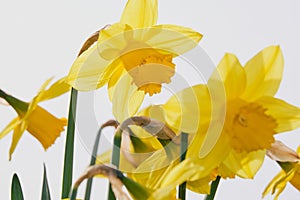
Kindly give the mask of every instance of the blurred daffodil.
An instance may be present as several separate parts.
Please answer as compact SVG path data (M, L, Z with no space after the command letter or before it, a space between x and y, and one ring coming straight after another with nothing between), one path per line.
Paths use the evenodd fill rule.
M86 91L93 90L108 84L110 99L118 99L123 102L113 102L113 105L124 104L133 99L130 106L135 108L139 106L143 100L144 95L148 93L150 96L160 92L163 83L169 83L175 72L175 65L173 62L173 58L186 52L195 47L202 37L200 33L196 32L189 28L173 25L155 25L157 20L157 0L129 0L122 15L120 22L106 27L100 31L97 44L88 49L78 57L72 66L68 76L68 82L75 88L82 91ZM124 98L117 93L120 91L126 91L126 93L131 93L129 100ZM114 93L115 85L122 80L121 87Z
M281 144L278 149L278 145L272 147L269 151L272 151L271 156L269 155L271 158L277 161L283 170L278 173L271 181L266 188L263 193L263 197L270 193L273 195L275 195L273 199L277 200L279 196L283 191L288 183L291 183L296 189L300 191L300 145L298 148L297 152L293 152L290 148L285 147ZM290 161L285 160L288 158ZM284 160L281 159L284 158ZM281 147L283 146L284 148Z
M45 150L49 148L55 141L57 137L59 137L61 132L63 131L67 121L65 118L58 119L47 111L38 105L39 102L54 98L70 90L70 86L65 82L65 78L62 78L46 90L47 85L50 83L51 79L47 80L42 86L37 96L36 95L30 103L25 102L5 93L4 91L0 90L0 97L4 99L17 112L18 116L9 123L0 134L0 139L4 137L13 130L14 131L13 135L12 142L9 152L9 158L11 161L11 157L25 129L41 143Z

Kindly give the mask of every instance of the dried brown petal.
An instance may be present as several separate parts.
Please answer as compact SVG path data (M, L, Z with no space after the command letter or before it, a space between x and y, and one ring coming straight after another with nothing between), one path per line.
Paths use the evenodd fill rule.
M180 141L174 132L167 126L162 122L158 120L143 116L136 116L126 119L120 126L121 130L126 130L130 125L134 125L142 127L145 130L154 136L158 137L160 139L169 139L173 140L174 143L179 144Z
M272 159L276 161L285 162L296 162L300 161L300 158L298 154L292 149L288 147L280 141L275 141L272 145L270 149L267 150L267 155Z

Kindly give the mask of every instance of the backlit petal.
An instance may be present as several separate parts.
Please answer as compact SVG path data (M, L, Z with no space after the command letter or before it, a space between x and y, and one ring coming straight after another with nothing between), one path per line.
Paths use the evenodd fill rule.
M283 56L281 50L279 46L271 46L266 48L261 51L250 60L246 63L245 68L247 79L247 86L243 98L244 98L250 101L254 100L262 96L274 96L278 89L282 78L283 66L284 65L283 60Z
M271 116L275 119L277 123L276 132L283 132L293 130L299 127L300 127L300 108L297 107L287 103L284 101L276 98L270 97L263 97L259 99L256 102L261 104L266 109L266 114Z
M40 101L44 101L47 100L52 99L61 95L67 92L71 89L71 87L66 81L66 77L63 77L51 85L48 89L44 91L42 97L41 96Z
M194 48L202 38L202 34L199 33L195 31L190 28L179 26L165 24L167 25L159 25L151 27L144 36L143 40L147 42L150 46L169 53L175 55L175 56L180 55Z
M239 176L243 178L254 178L255 175L262 165L264 160L265 154L265 150L254 151L249 153L243 152L239 153L233 150L228 156L224 162L223 162L226 167Z
M4 137L10 132L14 129L15 129L18 124L19 126L20 121L18 116L17 118L15 118L1 131L0 135L0 139L2 139Z
M20 139L27 127L27 123L23 121L23 122L16 126L13 133L12 141L9 152L9 160L11 160L12 155Z
M68 84L72 85L75 89L82 91L88 91L97 89L99 86L97 85L101 85L102 81L101 77L111 62L110 60L106 60L99 55L99 53L97 45L94 45L87 50L78 57L73 64L71 68L67 77L67 80Z
M158 9L157 0L128 0L128 1L122 15L120 22L124 24L128 24L131 26L135 28L139 28L148 27L153 25L156 24L158 13Z
M216 92L220 95L225 93L221 90L225 90L225 92L227 100L230 100L236 98L241 95L244 91L246 86L246 77L245 72L238 59L235 55L231 54L226 54L222 59L216 69L213 73L208 82L209 88L212 88L213 90L217 90L220 92Z
M116 118L120 123L129 117L135 114L139 108L144 98L144 93L140 91L138 91L136 86L132 83L132 78L128 75L130 74L124 74L119 80L117 84L116 83L115 88L112 95L113 113Z
M171 97L163 107L165 111L165 116L166 121L173 129L188 133L196 133L201 123L205 123L210 120L210 111L211 107L210 102L210 98L207 87L204 85L198 85L185 89L177 93Z

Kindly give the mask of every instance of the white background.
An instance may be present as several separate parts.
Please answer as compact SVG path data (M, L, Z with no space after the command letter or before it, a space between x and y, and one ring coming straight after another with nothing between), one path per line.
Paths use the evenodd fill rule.
M0 1L0 88L28 102L36 93L41 84L52 75L58 78L66 75L80 48L86 37L106 24L117 22L125 5L126 0L86 0L44 1L30 0L22 1ZM284 78L276 96L300 107L300 95L298 87L300 86L299 70L300 22L300 3L296 0L254 0L248 1L232 0L212 1L192 0L159 0L159 23L167 23L188 26L204 34L200 45L216 64L227 51L236 54L243 64L260 50L269 45L280 45L284 54L285 62ZM60 199L62 167L65 137L65 132L46 153L40 144L32 136L25 132L16 149L11 162L8 161L8 153L11 141L11 134L0 141L0 199L10 199L10 184L13 173L18 172L24 191L25 199L29 200L40 199L40 195L43 171L43 163L46 163L51 194L53 199ZM279 170L278 166L266 157L266 162L254 180L222 180L215 199L243 199L252 200L261 199L261 194L267 184ZM74 178L78 177L89 163L90 156L81 140L77 137L75 148L75 169ZM100 109L95 111L99 124L112 117L104 88L94 99ZM62 97L40 105L60 117L67 116L68 104L68 94ZM300 130L282 134L276 138L282 140L295 150L300 143ZM11 108L0 105L0 130L17 114ZM94 184L93 197L99 196L105 198L107 190L105 180L97 180ZM299 192L289 184L280 199L299 199ZM188 199L201 199L204 197L188 192ZM95 130L91 128L86 134L94 134ZM77 195L83 197L83 186ZM272 199L269 195L266 199Z

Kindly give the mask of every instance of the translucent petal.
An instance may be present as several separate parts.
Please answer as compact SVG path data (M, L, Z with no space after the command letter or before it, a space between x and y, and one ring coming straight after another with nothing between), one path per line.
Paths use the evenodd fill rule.
M107 60L106 60L99 55L98 49L97 45L91 47L83 53L76 59L71 68L67 77L67 83L69 84L76 89L82 91L88 91L97 89L100 86L98 86L102 81L101 77L105 71L107 67L113 61Z
M240 153L237 152L233 150L228 156L224 162L224 165L233 172L237 175L243 178L254 178L255 175L262 165L264 160L265 154L265 150L254 151L249 153L244 152Z
M299 127L300 127L300 108L297 107L287 103L284 101L276 98L270 97L265 96L257 100L256 102L260 104L265 108L266 108L266 114L271 116L275 119L277 123L276 132L278 133L293 130Z
M158 9L157 0L129 0L127 3L122 15L120 22L124 24L128 24L133 27L135 28L139 28L148 27L153 25L156 24L158 13Z
M0 135L0 139L2 139L4 137L10 132L18 126L20 122L18 117L16 118L15 118L1 131Z
M120 78L113 91L112 98L113 109L113 113L117 120L117 121L121 122L128 118L136 113L142 103L142 102L144 98L144 93L140 91L138 91L136 86L132 83L132 79L127 73L120 77Z
M221 91L217 93L219 94L223 94L225 93L221 90L225 90L225 92L227 100L230 100L238 97L244 92L246 85L246 77L245 72L238 59L235 55L231 54L226 54L222 59L216 69L213 73L208 82L210 88L214 90L219 90Z
M175 55L180 55L194 48L202 38L202 34L199 33L189 28L180 26L172 25L157 25L150 28L151 29L146 29L146 33L142 35L142 40L146 42L152 47L169 53ZM140 35L142 34L138 34L136 35Z
M177 93L171 97L163 107L165 111L165 118L167 123L174 129L182 131L188 133L196 133L201 124L205 123L210 121L210 108L211 110L210 98L207 87L204 85L198 85L185 89Z
M71 86L66 82L66 78L68 77L63 77L51 85L48 89L44 91L41 98L40 97L40 101L44 101L47 100L52 99L61 95L67 92L71 89Z
M212 124L212 128L204 130L199 130L199 131L194 137L192 142L190 143L187 155L188 158L193 158L195 162L199 165L204 167L205 168L205 172L199 173L197 173L197 178L196 180L203 178L208 175L225 160L232 149L229 143L229 139L227 135L223 133L220 134L220 136L217 141L214 141L212 146L210 146L210 149L205 156L204 154L203 156L202 152L204 141L204 140L208 134L216 134L214 129L214 125ZM215 130L218 131L220 130Z
M12 141L9 152L9 160L11 160L12 155L20 139L27 127L26 123L24 122L22 122L22 123L15 127L12 139Z
M248 100L252 101L262 96L274 96L278 89L282 78L283 66L284 65L283 60L283 56L281 50L279 46L271 46L266 48L261 51L250 60L246 63L245 68L247 79L247 84L245 92L242 97Z

